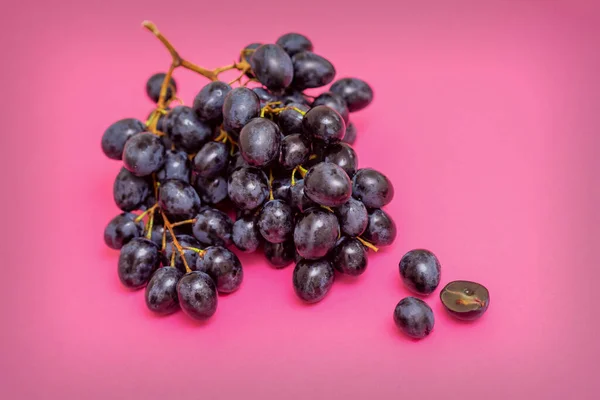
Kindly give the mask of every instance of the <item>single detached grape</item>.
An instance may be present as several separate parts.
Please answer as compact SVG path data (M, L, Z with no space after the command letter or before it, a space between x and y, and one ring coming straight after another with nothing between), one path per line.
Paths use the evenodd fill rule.
M163 165L165 161L165 149L159 137L150 133L144 132L133 135L126 143L123 152L123 162L125 167L136 176L146 176L158 171Z
M194 165L194 169L198 174L200 176L207 178L216 177L226 170L229 162L229 147L224 143L212 141L204 145L195 156L193 161Z
M288 33L283 35L277 39L276 44L282 47L289 56L292 56L297 53L304 51L313 51L313 45L311 41L305 36L297 33Z
M300 260L296 265L293 272L293 285L295 292L299 298L308 303L315 303L321 301L327 294L333 285L335 278L334 270L329 261L324 258L319 260Z
M342 233L348 236L354 237L359 236L364 232L367 227L369 220L367 209L363 203L351 197L348 201L337 208L334 211L339 221Z
M352 194L352 185L350 179L346 173L342 168L335 164L327 162L323 162L316 165L309 170L304 178L305 192L308 197L316 203L324 206L335 207L339 206L347 202L350 198Z
M160 208L170 216L177 220L184 220L193 218L199 210L201 204L198 194L190 184L177 180L170 180L165 182L160 186L159 193L159 202Z
M143 227L143 222L135 222L137 215L130 213L123 213L114 217L105 228L104 235L104 240L107 246L113 249L120 249L131 240L142 235Z
M368 258L366 249L358 239L345 237L341 239L333 250L332 261L333 268L341 273L353 276L361 275L365 271L368 264Z
M396 226L392 218L384 211L380 209L374 209L369 214L369 220L367 228L363 234L364 238L376 246L389 246L394 242L397 232Z
M259 116L260 112L260 101L257 95L250 89L243 87L239 87L234 89L233 89L226 95L223 106L223 123L225 130L238 133L248 122L254 118Z
M101 142L101 146L104 153L108 158L116 160L121 160L125 144L129 138L138 133L144 132L147 129L144 123L136 119L130 118L126 118L118 121L109 126L103 134Z
M278 126L273 122L264 118L255 118L247 123L242 129L239 138L239 142L240 152L245 161L251 166L262 167L269 165L272 161L276 160L279 155L281 136Z
M345 135L342 141L351 145L355 143L357 135L356 127L353 122L349 122L347 125Z
M188 248L201 248L201 244L193 236L186 234L180 234L176 233L176 237L180 246L184 248L183 253L189 268L194 269L196 264L196 261L198 257L198 253ZM170 235L163 252L163 265L175 267L183 273L187 272L178 250L174 245Z
M335 78L336 71L333 65L326 59L310 51L303 51L298 53L297 53L292 57L293 69L293 76L292 87L299 89L316 88L324 86L331 82Z
M208 122L200 120L192 108L180 105L173 108L173 110L167 115L165 123L166 132L169 136L176 148L184 151L189 154L193 154L199 151L202 146L214 137L214 127Z
M193 231L194 235L202 245L213 246L229 246L232 242L232 235L233 223L228 215L217 209L206 208L198 213L193 224Z
M216 205L224 201L228 197L227 189L228 191L227 179L223 176L219 176L212 178L205 178L201 176L197 176L194 186L202 202L211 205Z
M335 143L326 148L324 156L324 161L333 163L339 166L347 173L349 177L353 177L358 167L358 156L352 147L345 143Z
M261 244L261 235L258 229L257 218L253 215L238 218L233 225L232 234L232 238L233 242L238 249L244 252L249 253L255 252Z
M413 297L407 297L403 299L396 305L393 316L396 326L403 332L410 337L416 339L422 339L429 335L433 329L434 325L434 315L432 310L429 305L420 299Z
M252 210L262 205L269 195L268 182L266 175L261 170L254 168L242 168L235 169L229 178L228 183L228 193L229 197L237 207L246 210Z
M321 140L328 144L339 141L344 137L346 128L343 118L334 110L326 106L317 106L308 111L304 116L303 121L303 132L310 137Z
M213 81L204 86L195 98L193 104L193 109L200 120L219 122L223 119L223 106L226 95L232 90L231 86L224 82L220 81Z
M184 275L179 281L177 285L177 292L180 305L185 314L196 320L205 320L214 315L217 309L218 299L216 285L209 275L200 271L193 271Z
M303 132L303 122L304 114L310 110L310 107L304 104L300 103L291 103L286 106L284 110L280 112L277 122L281 129L281 131L285 136L289 135Z
M292 60L282 47L274 44L265 44L256 49L250 60L250 64L253 72L259 81L270 90L279 90L284 89L290 85L294 76L294 68Z
M459 280L448 283L442 290L440 294L440 298L444 306L448 313L459 320L470 321L478 319L485 313L489 306L490 301L490 297L488 289L482 285L476 282Z
M324 257L335 245L340 233L339 223L334 214L323 209L319 208L313 208L306 211L299 219L296 224L294 231L294 241L298 254L303 258L313 260Z
M177 283L184 274L174 267L161 267L152 276L145 290L145 299L148 309L160 315L167 315L179 310L179 303L177 293Z
M267 260L271 266L277 269L282 269L294 262L296 257L296 253L295 246L293 240L289 240L281 243L276 243L264 242L264 253Z
M146 92L148 96L154 103L158 103L160 97L160 93L162 85L166 77L166 73L156 73L149 78L146 84ZM171 76L168 84L166 93L165 100L170 100L175 95L177 90L177 86L175 80Z
M196 264L197 270L207 273L215 283L219 293L231 293L237 290L243 281L243 271L241 263L237 256L232 252L222 247L216 246L207 248L203 256L199 257Z
M159 247L153 242L144 238L139 237L133 239L122 247L118 263L118 275L123 285L131 289L140 289L146 285L154 272L160 265L161 260Z
M165 157L165 162L162 168L158 171L156 176L159 182L164 182L168 180L179 180L190 184L191 168L189 159L186 152L175 150L167 150Z
M368 106L373 99L373 91L367 83L357 78L343 78L333 83L330 88L330 91L337 94L343 98L347 105L350 112L354 112L362 109Z
M311 149L311 144L309 139L305 136L299 133L298 133L285 136L281 142L279 162L285 169L292 169L299 165L301 165L307 161L310 155Z
M431 251L424 249L416 249L408 252L403 256L399 264L399 270L401 278L405 285L413 292L423 295L428 295L435 291L440 282L441 266L436 256Z
M369 208L380 208L390 203L394 196L394 188L390 180L380 172L370 168L365 168L357 171L353 178L353 196L361 201Z
M290 238L293 230L293 216L291 207L282 200L271 200L264 205L258 216L258 225L260 233L266 241L273 243L281 243Z
M331 108L340 114L344 120L347 125L349 121L349 111L345 102L343 98L335 93L329 92L324 92L315 98L312 104L312 108L321 105L326 106Z
M113 185L113 197L116 205L123 211L133 211L141 208L148 198L151 192L151 184L148 179L136 176L126 169L122 168L117 176Z

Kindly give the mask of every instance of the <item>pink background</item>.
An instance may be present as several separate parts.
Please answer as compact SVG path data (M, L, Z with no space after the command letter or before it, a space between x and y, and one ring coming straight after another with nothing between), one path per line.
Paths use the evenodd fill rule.
M3 8L2 111L3 228L0 351L0 398L7 399L227 399L353 399L378 398L594 399L600 397L597 296L600 185L598 8L591 2L544 1L428 2L411 5L371 0L355 7L347 1L217 2L179 0L175 2L89 1L82 2L24 1ZM396 197L388 209L399 225L396 244L371 257L368 271L358 280L340 279L324 302L306 307L295 298L291 284L292 266L280 272L269 268L261 256L244 257L245 281L237 294L220 298L217 315L206 324L193 323L181 313L163 319L146 311L142 293L123 290L116 275L117 252L105 248L101 236L105 225L118 211L112 201L112 183L120 164L106 159L99 149L103 129L121 117L145 118L153 106L143 93L146 77L169 66L167 52L139 25L144 18L154 20L185 57L210 68L231 62L243 46L253 41L272 41L287 31L300 31L312 38L317 51L335 63L339 76L356 75L370 82L377 94L370 108L351 116L358 128L360 165L382 169L395 184ZM444 313L436 293L427 299L435 311L436 323L433 335L418 343L407 339L392 325L393 306L408 293L399 281L397 264L404 252L416 247L431 248L443 263L442 285L459 278L483 282L491 291L492 303L485 317L472 325L456 323ZM176 71L181 97L189 104L206 80L186 71Z

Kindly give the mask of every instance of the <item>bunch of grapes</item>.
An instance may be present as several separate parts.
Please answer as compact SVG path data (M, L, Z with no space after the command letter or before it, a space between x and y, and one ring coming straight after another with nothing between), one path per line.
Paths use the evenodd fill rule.
M337 72L331 62L314 52L312 42L305 36L295 33L283 35L273 44L251 44L242 50L237 62L210 71L182 58L154 24L145 21L144 26L160 39L173 57L168 73L156 74L147 81L146 92L157 105L144 123L136 119L123 119L112 124L102 136L102 148L107 157L124 162L113 186L114 201L123 212L110 221L104 232L105 243L111 248L120 250L118 274L122 284L131 289L145 289L146 304L154 313L169 314L180 308L193 319L207 319L216 312L219 294L235 292L243 281L243 265L230 247L246 253L262 251L273 268L283 268L295 263L292 286L300 299L312 303L322 300L333 285L336 273L357 276L364 272L368 263L368 252L392 244L396 236L396 226L391 216L383 209L394 197L394 187L385 175L371 168L359 168L357 155L351 145L357 136L350 118L350 113L367 107L373 99L373 91L367 83L357 78L334 79ZM197 72L211 81L198 92L190 108L177 99L177 84L171 75L179 66ZM316 97L307 96L303 91L331 84L330 89ZM240 75L229 83L219 80L219 74L236 69ZM247 87L250 82L261 84L252 88Z

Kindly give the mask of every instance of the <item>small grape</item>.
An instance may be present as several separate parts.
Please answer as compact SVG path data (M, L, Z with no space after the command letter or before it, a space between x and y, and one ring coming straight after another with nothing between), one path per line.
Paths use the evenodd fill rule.
M183 273L177 269L172 267L162 267L155 272L146 287L145 294L145 299L148 309L158 314L163 315L171 314L179 309L179 303L177 293L177 284L183 275Z
M360 200L369 208L380 208L388 204L393 200L394 194L394 188L390 180L383 174L371 168L365 168L357 171L353 178L353 188L352 193L354 197Z
M311 41L305 36L297 33L287 33L278 38L276 42L277 45L281 46L290 57L297 53L304 51L313 51L313 45Z
M422 300L414 297L406 297L399 302L396 306L393 314L394 322L401 331L410 337L416 339L420 339L424 338L430 334L434 327L434 315L432 310L429 305Z
M330 91L337 94L343 98L347 105L350 112L358 111L368 106L373 101L373 91L367 83L357 78L343 78L333 83L330 88Z
M240 134L239 141L240 152L247 163L252 166L261 167L266 166L276 159L279 155L281 136L278 126L273 122L264 118L254 118L243 127Z
M301 212L313 207L318 205L310 199L305 195L305 188L304 179L296 180L295 185L290 187L290 205Z
M206 121L220 122L223 117L223 106L226 95L232 90L231 86L224 82L220 81L213 81L204 86L195 98L192 107L199 119Z
M194 319L201 320L207 319L214 315L217 309L218 301L217 290L214 282L207 273L199 271L193 271L185 274L179 281L177 285L177 292L180 305L185 314Z
M233 225L232 234L232 238L233 242L238 249L244 252L249 253L255 252L261 244L261 235L258 229L257 218L253 215L238 218Z
M313 260L324 257L335 245L340 233L339 223L334 214L323 209L319 208L313 208L306 211L298 220L294 229L294 241L298 254L303 258Z
M358 167L358 156L352 147L345 143L336 143L327 147L324 154L324 161L333 163L341 167L346 172L349 177L353 177Z
M279 90L284 89L289 86L292 81L294 74L294 68L292 60L282 47L274 44L265 44L256 49L250 60L250 64L253 72L259 81L266 87L271 90Z
M310 108L309 106L299 103L291 103L286 106L284 110L280 112L277 123L281 129L281 131L285 136L297 133L303 133L303 121L304 115L300 111L306 113Z
M321 140L328 144L340 141L344 137L346 128L342 117L334 110L326 106L317 106L308 111L303 118L303 132L307 135L312 136L313 138Z
M143 227L143 222L135 222L137 215L130 213L121 213L113 218L106 227L104 233L104 240L107 246L113 249L120 249L131 240L142 235Z
M369 221L367 228L363 234L364 238L377 246L386 246L390 245L394 242L396 235L396 226L392 218L384 211L380 209L374 209L369 214Z
M405 285L412 291L421 295L428 295L434 292L437 288L440 282L441 272L441 266L436 256L431 251L424 249L416 249L408 252L403 256L399 264L399 268L400 276Z
M160 265L161 261L159 247L151 241L144 238L138 237L133 239L122 247L118 263L118 275L123 285L131 289L140 289L146 285L154 272Z
M347 202L350 198L352 194L352 188L350 179L346 173L342 168L335 164L327 162L322 162L309 169L304 179L305 190L306 196L318 204L331 207L337 207Z
M334 268L341 273L352 276L358 276L365 272L368 262L367 252L364 246L358 239L345 237L340 240L333 251L332 260L332 264Z
M147 132L144 132L133 135L126 143L123 152L123 162L125 167L136 176L147 176L159 170L163 165L165 161L165 149L159 137L153 134Z
M305 136L299 133L286 136L282 139L280 149L279 162L281 166L289 170L295 168L296 166L304 164L309 158L311 151L311 144L309 139Z
M349 121L349 111L345 102L343 98L335 93L329 92L324 92L315 98L311 106L314 107L321 105L326 106L331 108L340 114L344 120L347 125Z
M334 211L339 221L342 233L351 237L360 236L366 230L369 220L369 218L366 206L361 202L351 197L347 202L338 207Z
M315 303L321 301L326 296L333 285L335 278L334 270L329 261L322 259L320 260L300 260L296 265L293 272L293 284L295 292L300 299L308 303Z
M217 205L224 201L228 197L227 189L228 191L227 179L223 176L219 176L212 178L205 178L201 176L197 176L194 186L202 202L211 205Z
M293 217L291 207L282 200L269 200L263 207L258 216L258 227L261 234L265 240L271 243L281 243L290 238L293 230Z
M230 246L232 242L232 235L233 223L228 215L217 209L206 208L198 213L193 224L193 233L196 238L202 245L211 246Z
M333 65L326 59L310 51L303 51L298 53L297 53L292 57L293 69L293 76L292 87L299 89L316 88L324 86L331 82L335 78L336 71Z
M164 125L166 131L176 148L184 151L189 154L193 154L199 151L201 147L213 137L215 128L210 123L200 120L192 108L178 104L167 116Z
M281 243L276 243L264 242L264 253L266 258L270 265L277 269L282 269L289 265L295 261L296 255L295 246L293 240L289 240Z
M197 193L190 184L177 180L170 180L165 182L160 186L159 195L159 204L162 210L166 212L170 216L177 220L184 220L193 218L198 211L201 205L200 199Z
M238 133L248 122L254 118L259 116L260 112L260 101L257 95L250 89L243 87L239 87L231 90L225 97L223 108L223 123L225 130Z
M191 169L189 158L185 152L174 150L167 150L165 156L165 162L162 168L158 171L156 176L159 182L163 183L165 181L174 179L189 183L190 183Z
M148 179L136 176L123 167L118 174L113 185L113 197L116 205L123 211L132 211L140 209L148 198L151 192L151 184Z
M237 290L243 281L243 271L241 263L237 256L232 252L222 247L217 246L213 246L207 248L203 256L199 257L196 263L197 270L207 273L215 283L219 293L231 293Z
M271 185L274 199L278 199L282 200L287 203L290 203L291 199L291 176L287 175L282 177L276 178L275 177Z
M148 96L154 103L158 103L160 97L160 93L163 82L166 77L166 73L156 73L149 78L146 84L146 92ZM175 95L177 90L177 86L175 80L171 76L167 89L165 100L169 100Z
M224 143L212 141L205 144L198 152L195 156L193 161L194 165L194 169L198 174L200 176L207 178L215 177L221 174L227 168L229 161L229 147Z
M242 168L235 169L229 178L228 183L228 193L229 197L237 207L246 210L252 210L262 205L269 195L268 182L267 178L263 171L256 168Z
M116 160L121 160L125 144L129 138L138 133L144 132L147 129L144 123L136 119L130 118L126 118L118 121L109 126L104 133L102 137L101 146L104 153L108 158Z

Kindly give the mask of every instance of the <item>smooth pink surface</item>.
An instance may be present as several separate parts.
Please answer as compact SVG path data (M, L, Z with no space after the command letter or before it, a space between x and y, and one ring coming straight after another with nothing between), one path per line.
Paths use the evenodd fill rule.
M598 16L592 3L563 1L440 2L408 6L373 0L351 7L348 1L254 2L212 2L180 0L176 2L20 2L3 11L1 23L5 36L2 66L2 205L4 221L2 247L2 327L0 335L0 399L402 399L599 399L597 298L598 260L600 181ZM116 272L117 252L105 248L101 236L105 225L118 211L112 201L112 183L120 164L105 158L99 149L102 132L111 122L124 117L145 118L153 106L143 92L147 76L168 66L169 56L157 41L139 26L143 19L152 19L185 56L209 68L231 62L243 46L253 41L272 41L287 31L304 32L337 67L338 77L356 75L370 82L377 94L370 108L351 116L358 128L360 165L383 170L395 184L396 198L388 208L400 230L395 245L371 256L367 272L358 280L340 279L324 302L308 307L297 301L291 286L292 267L276 272L259 256L244 257L245 281L238 293L220 298L217 315L206 324L193 323L181 313L157 319L145 309L142 291L130 293L120 285ZM418 343L407 339L393 325L392 312L397 301L409 294L400 282L397 264L403 254L414 247L431 248L443 262L443 285L458 278L480 281L491 289L491 306L483 319L469 326L454 321L444 313L437 292L427 299L436 313L433 335ZM181 95L188 105L206 80L187 71L176 72Z

